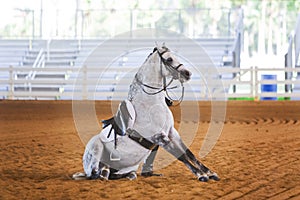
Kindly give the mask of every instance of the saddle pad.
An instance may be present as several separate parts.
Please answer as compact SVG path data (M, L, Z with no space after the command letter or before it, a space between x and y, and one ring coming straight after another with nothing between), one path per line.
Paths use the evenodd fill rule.
M112 125L107 126L105 129L104 129L101 131L100 136L100 140L105 143L114 141L114 132L113 128L109 137L108 136L110 131L112 127ZM117 135L117 139L118 138L122 136Z

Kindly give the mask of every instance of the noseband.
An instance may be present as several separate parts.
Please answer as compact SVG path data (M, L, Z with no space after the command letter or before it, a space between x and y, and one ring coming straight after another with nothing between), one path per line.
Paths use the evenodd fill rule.
M173 75L177 73L178 77L180 76L179 67L183 65L181 63L177 66L176 67L171 64L172 60L170 62L169 60L162 57L163 54L167 52L169 52L169 50L163 51L165 52L160 53L157 48L154 48L153 52L153 54L156 50L160 58L160 65L161 75L163 78L163 87L156 87L145 84L140 80L136 77L137 82L142 86L142 91L149 95L155 95L163 91L166 91L166 94L169 99L169 100L174 101L174 99L172 99L168 93L168 90L177 88L180 86L177 86L169 87L173 81L174 80L173 76L171 79L167 84L166 80L166 76L163 75L162 69L163 65L170 71ZM181 97L177 100L180 102L176 105L178 105L182 102L184 95L184 88L182 80L181 82L180 80L182 91ZM150 88L151 89L158 90L158 91L151 93L152 92L147 92L144 87Z

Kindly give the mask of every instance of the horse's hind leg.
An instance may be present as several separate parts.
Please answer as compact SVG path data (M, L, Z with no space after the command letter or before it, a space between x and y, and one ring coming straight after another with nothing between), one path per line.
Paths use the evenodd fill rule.
M121 178L126 178L130 180L134 180L137 179L137 175L136 171L132 171L128 173L123 174L119 174L113 173L117 170L111 169L112 173L110 173L109 178L109 179L114 180L123 179Z
M100 172L102 172L98 169L92 169L91 176L88 178L93 179L98 179L100 175Z
M129 173L126 175L126 178L130 180L134 180L137 179L137 175L135 171L133 171Z
M108 180L110 175L110 168L104 164L100 162L99 164L99 168L101 171L100 170L99 178L102 180Z
M85 173L83 172L78 172L72 175L72 179L77 180L87 180L88 179Z
M110 172L110 168L101 162L99 162L99 167L93 169L91 174L90 179L98 179L98 178L102 180L108 180L109 178Z

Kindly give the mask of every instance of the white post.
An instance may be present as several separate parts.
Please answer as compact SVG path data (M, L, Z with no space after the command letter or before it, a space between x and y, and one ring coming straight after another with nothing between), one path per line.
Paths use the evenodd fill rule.
M258 74L258 67L256 66L252 69L254 69L254 96L255 100L259 100L258 87L259 87Z
M48 39L47 42L47 61L51 60L50 59L50 47L51 39Z
M14 82L13 71L13 67L11 64L9 67L9 90L8 99L13 99L14 97Z
M83 78L82 87L83 85L82 91L83 99L86 100L88 99L88 95L87 82L87 67L85 64L83 67Z
M254 83L255 85L254 80L254 68L255 67L251 66L250 71L250 93L251 97L255 99L255 95L254 86L255 88Z

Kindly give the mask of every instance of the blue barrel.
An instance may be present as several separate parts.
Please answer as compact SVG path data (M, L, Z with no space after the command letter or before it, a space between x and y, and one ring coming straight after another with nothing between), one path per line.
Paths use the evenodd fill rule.
M261 84L261 91L264 92L275 92L276 94L277 90L277 84ZM277 80L277 75L271 75L267 74L269 75L261 75L261 79L264 80ZM261 97L261 100L277 100L277 97Z

